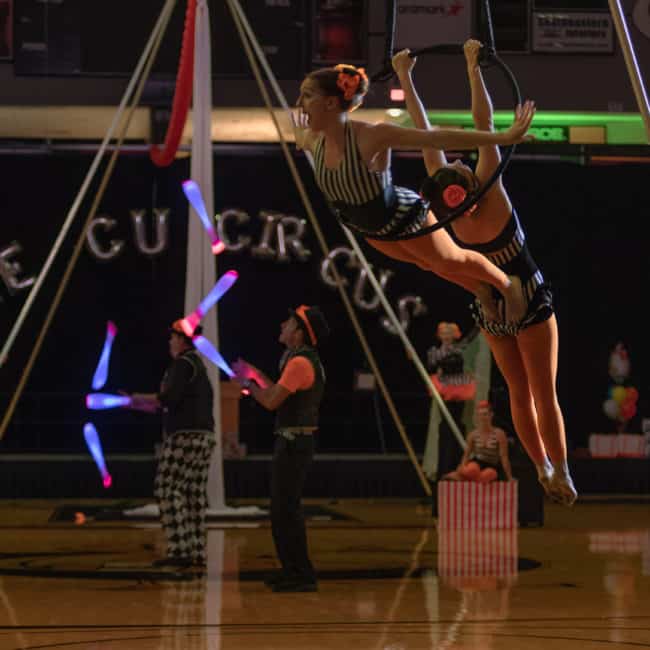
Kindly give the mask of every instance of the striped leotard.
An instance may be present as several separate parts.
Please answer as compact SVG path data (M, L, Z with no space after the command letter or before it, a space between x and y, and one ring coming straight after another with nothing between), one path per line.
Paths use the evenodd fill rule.
M383 171L371 171L364 162L357 146L353 128L347 120L345 126L345 152L343 160L336 168L330 169L325 166L325 144L323 135L316 142L314 148L314 169L316 182L338 219L363 236L372 238L373 235L397 235L418 231L426 221L429 205L413 190L393 185L390 169Z
M498 480L506 480L505 472L501 463L499 444L496 433L493 429L485 436L477 431L473 432L474 440L474 448L469 460L477 463L481 469L492 468L496 470Z
M553 301L551 289L545 282L541 272L529 251L525 235L515 211L513 210L512 216L497 237L489 242L470 244L463 242L457 237L452 228L448 228L449 233L460 247L480 252L507 275L516 276L520 279L527 305L526 313L519 323L509 323L487 320L478 298L474 303L474 316L477 323L483 330L496 336L513 336L523 329L549 319L553 313ZM493 290L493 294L502 318L505 319L505 307L502 295Z
M471 460L478 460L482 462L495 467L500 464L500 460L499 445L496 433L493 429L485 436L477 432L474 433L474 448L472 453Z

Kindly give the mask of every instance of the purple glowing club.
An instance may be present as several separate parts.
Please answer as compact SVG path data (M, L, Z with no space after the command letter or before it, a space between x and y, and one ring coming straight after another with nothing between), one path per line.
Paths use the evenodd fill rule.
M112 344L117 332L117 327L113 322L108 321L107 326L106 337L99 361L92 380L92 389L97 390L103 388L107 380Z
M84 437L89 450L99 470L102 477L102 481L104 488L109 488L112 484L112 478L106 467L101 444L96 428L92 423L89 422L84 425Z

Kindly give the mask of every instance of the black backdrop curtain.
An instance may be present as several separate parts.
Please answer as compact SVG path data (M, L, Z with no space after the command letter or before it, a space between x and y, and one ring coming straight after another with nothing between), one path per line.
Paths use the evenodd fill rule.
M179 160L166 170L155 169L145 155L129 154L121 158L98 214L116 219L116 229L100 237L125 241L121 255L105 263L84 250L1 449L83 450L82 424L91 418L101 432L106 452L149 450L160 434L157 418L125 411L88 413L83 403L103 341L107 319L119 326L106 390L156 390L167 362L167 326L182 314L187 208L181 185L189 173L189 160ZM616 341L623 340L631 353L633 383L641 393L639 412L629 429L638 431L647 403L648 381L645 324L641 315L649 273L647 243L641 233L650 212L647 165L583 166L568 162L514 161L504 179L525 228L533 254L555 292L560 333L559 390L571 447L585 446L589 432L613 428L601 411L608 387L607 364L609 351ZM261 241L260 210L306 216L279 150L242 148L215 155L215 205L218 212L231 207L247 212L252 219L236 229L253 240L241 253L226 252L218 258L218 273L234 268L241 278L220 303L220 349L227 361L243 356L273 375L281 350L277 337L288 307L304 303L320 304L332 325L332 337L322 352L330 381L323 406L320 451L377 451L380 447L378 416L382 420L388 451L401 451L401 444L383 403L377 408L371 394L353 390L354 372L366 368L364 357L336 291L325 284L319 271L323 257L309 226L303 241L312 254L308 262L258 259L250 249ZM24 247L18 258L26 274L36 274L54 240L92 159L88 155L64 154L35 156L3 155L0 160L3 193L0 250L17 240ZM364 244L369 259L376 267L395 271L385 290L393 305L404 295L419 295L427 306L428 314L412 319L407 333L422 356L434 342L435 325L441 320L456 320L464 332L473 325L467 308L470 298L463 290L419 269L386 259ZM429 406L424 387L414 368L406 359L400 341L381 326L382 311L361 311L361 320L417 449L423 450ZM69 237L0 376L0 413L5 410L73 246ZM150 220L153 208L169 208L169 246L161 255L149 258L136 249L129 212L145 208ZM241 402L241 438L253 452L270 450L271 415L248 401ZM332 248L348 244L317 193L305 159L298 161ZM0 282L0 341L5 339L28 292L11 295ZM418 158L398 157L394 163L395 182L417 188L425 172ZM499 400L499 420L508 425L507 399ZM82 209L72 234L76 235L86 212ZM353 285L357 271L342 269Z

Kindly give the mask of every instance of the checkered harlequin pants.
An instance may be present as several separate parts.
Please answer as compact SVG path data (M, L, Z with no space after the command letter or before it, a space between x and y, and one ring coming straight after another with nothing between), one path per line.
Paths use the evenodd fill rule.
M166 437L163 443L154 484L154 493L159 505L162 524L167 542L167 557L190 558L194 561L204 562L206 558L206 539L205 516L207 505L207 485L209 464L215 444L215 438L210 434L191 432L177 432Z

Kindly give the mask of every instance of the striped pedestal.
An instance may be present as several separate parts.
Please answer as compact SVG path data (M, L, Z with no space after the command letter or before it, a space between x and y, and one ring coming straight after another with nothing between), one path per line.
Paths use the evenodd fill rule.
M440 481L438 485L438 528L443 529L466 529L475 530L498 529L517 529L518 498L517 487L517 481L497 481L487 484L470 482Z
M438 574L450 584L456 584L465 580L480 578L514 579L518 572L518 532L516 528L497 530L475 530L450 528L438 530Z

